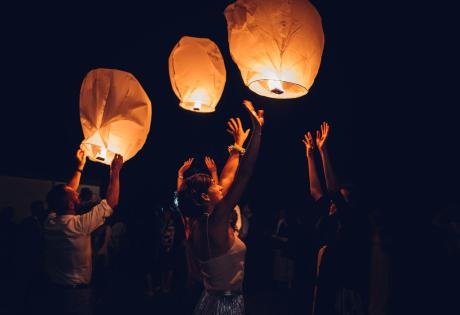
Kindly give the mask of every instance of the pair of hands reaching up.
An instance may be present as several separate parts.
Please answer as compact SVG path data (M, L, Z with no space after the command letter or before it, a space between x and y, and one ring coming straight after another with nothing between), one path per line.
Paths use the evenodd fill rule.
M235 144L242 148L251 130L249 129L244 130L240 117L235 118L231 118L227 123L228 128L227 130L233 137ZM248 100L244 100L243 104L250 114L252 121L260 127L264 125L264 120L263 116L264 112L265 111L261 110L256 111L252 103ZM179 169L178 174L179 177L183 177L183 175L191 166L195 158L188 158ZM212 158L205 156L205 163L208 169L212 173L217 172L216 164Z
M188 158L179 169L178 171L177 186L177 190L179 191L182 185L184 179L183 175L191 166L194 160L194 158ZM205 163L215 183L218 183L219 181L217 173L217 168L215 163L213 159L207 156L205 158Z
M183 175L191 166L194 160L194 158L188 158L179 169L178 174L179 177L183 177ZM207 156L205 158L205 163L209 171L212 173L217 171L216 165L213 159Z
M316 144L319 150L322 151L327 148L327 141L330 129L329 123L325 122L324 121L321 125L321 130L316 130ZM313 138L310 132L309 131L304 135L304 139L301 141L305 144L307 155L307 156L311 156L312 153L314 148L314 143Z
M83 170L86 163L86 159L87 157L86 153L83 149L79 148L76 153L75 156L76 161L77 165L77 169L81 171ZM111 170L117 172L121 170L123 163L123 157L119 154L115 154L111 164Z

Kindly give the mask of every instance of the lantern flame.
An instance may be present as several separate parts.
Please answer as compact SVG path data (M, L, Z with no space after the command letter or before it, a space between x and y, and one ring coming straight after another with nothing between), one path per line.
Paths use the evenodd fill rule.
M105 161L107 157L107 149L105 147L101 147L99 152L97 153L96 158L97 159L103 161Z
M195 101L193 108L194 111L200 111L201 109L201 105L202 105L200 101Z
M279 95L284 93L284 90L282 86L282 81L276 80L268 80L268 85L269 89L272 93L277 94Z

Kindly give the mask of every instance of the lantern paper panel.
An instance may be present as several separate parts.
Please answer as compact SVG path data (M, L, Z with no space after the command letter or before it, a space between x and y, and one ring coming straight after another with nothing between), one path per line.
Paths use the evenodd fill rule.
M324 37L320 15L312 4L306 0L238 0L226 8L224 13L227 21L228 39L232 58L239 68L244 82L253 92L266 97L281 99L296 98L307 94L314 81L319 69L324 45Z
M113 69L100 69L91 70L83 80L80 92L80 119L85 139L81 146L85 149L90 160L110 165L115 154L121 154L125 162L133 157L143 146L149 132L151 120L151 102L140 84L133 75L127 72Z
M212 41L206 38L199 38L184 36L179 41L173 49L169 57L169 74L172 87L177 97L179 98L181 107L187 110L204 113L214 112L222 94L226 80L226 73L224 61L218 46Z

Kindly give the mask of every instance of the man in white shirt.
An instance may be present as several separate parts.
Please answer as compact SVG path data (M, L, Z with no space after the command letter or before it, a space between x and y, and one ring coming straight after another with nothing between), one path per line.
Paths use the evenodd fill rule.
M114 158L110 168L110 178L107 190L106 198L85 214L77 215L77 209L80 202L77 190L86 157L81 149L77 153L78 166L73 177L67 185L57 185L49 192L47 197L48 205L51 211L44 225L45 237L45 261L46 269L51 285L51 292L53 299L52 311L58 314L91 314L91 291L89 286L91 281L92 263L91 232L104 223L105 218L110 216L113 212L113 208L117 206L119 198L119 174L123 164L123 158L117 154Z

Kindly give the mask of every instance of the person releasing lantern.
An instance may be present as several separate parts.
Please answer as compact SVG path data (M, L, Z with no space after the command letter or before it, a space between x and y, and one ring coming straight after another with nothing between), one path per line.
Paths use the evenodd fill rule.
M126 161L134 156L143 146L149 133L151 118L151 103L146 93L135 77L130 73L114 69L106 69L99 68L90 71L83 80L80 92L80 119L85 139L83 141L81 146L86 152L90 160L110 165L116 153L122 155Z
M254 92L263 96L281 99L297 98L307 94L314 81L319 69L324 45L324 37L320 15L312 4L307 0L238 0L226 8L224 13L227 21L228 39L232 58L239 68L245 85Z
M214 112L223 91L226 79L226 73L224 61L219 49L216 44L209 39L184 36L179 41L173 49L169 57L169 72L171 85L176 95L180 100L180 106L185 109L196 112L205 113Z

